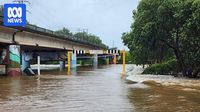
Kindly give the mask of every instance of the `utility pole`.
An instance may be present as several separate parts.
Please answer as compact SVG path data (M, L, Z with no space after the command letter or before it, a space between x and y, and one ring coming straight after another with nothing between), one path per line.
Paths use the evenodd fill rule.
M113 49L114 47L114 39L113 41Z
M88 29L84 28L78 28L77 31L80 32L86 32L88 35Z
M83 40L86 35L87 35L88 35L88 29L84 28L79 28L76 30L80 33L82 33L82 38ZM86 34L85 36L85 32Z

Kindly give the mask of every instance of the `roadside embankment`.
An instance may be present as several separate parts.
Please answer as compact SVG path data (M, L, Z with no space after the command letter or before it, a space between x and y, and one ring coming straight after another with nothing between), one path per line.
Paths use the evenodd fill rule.
M142 74L143 70L145 70L141 67L143 66L139 66L133 65L129 67L127 71L127 75L126 79L128 83L132 82L133 83L140 83L150 85L154 84L152 85L169 86L175 86L184 87L183 91L184 90L192 90L196 89L200 91L200 80L194 79L183 78L171 76L172 75L159 75L145 74L147 75Z

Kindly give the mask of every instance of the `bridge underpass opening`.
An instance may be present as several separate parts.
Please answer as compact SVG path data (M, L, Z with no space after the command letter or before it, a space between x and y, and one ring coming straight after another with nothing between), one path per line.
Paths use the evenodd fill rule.
M98 63L99 62L104 61L101 63L106 64L116 64L117 60L121 53L121 50L118 55L117 53L116 55L117 51L96 50L97 52L102 51L102 54L95 53L94 54L95 50L87 50L87 52L82 50L67 50L63 48L64 49L46 48L48 47L35 46L17 45L1 44L0 48L5 50L6 48L6 53L9 54L8 56L4 56L8 58L7 59L4 64L8 67L5 68L9 68L9 66L13 66L18 68L14 68L15 70L17 69L19 73L17 75L20 75L21 73L20 71L24 72L29 75L33 75L37 73L35 72L33 72L31 68L31 64L37 64L38 60L37 59L39 55L41 60L41 64L45 63L43 64L55 63L60 65L60 70L64 70L66 68L65 64L69 64L68 57L68 52L70 52L71 59L70 60L70 65L68 68L68 69L72 69L76 68L77 64L77 59L78 61L81 59L91 59L92 64L90 64L94 66L94 68L97 67ZM9 51L11 46L12 46L16 47L14 49L18 48L18 57L19 55L18 62L18 66L15 65L17 64L12 65L13 63L9 60L10 54L7 52ZM12 73L15 75L17 74L16 73ZM92 52L93 54L90 53ZM21 64L21 68L20 66Z
M31 66L29 65L33 64L37 65L37 67L33 69L37 69L37 74L39 75L40 73L40 64L59 64L60 62L60 70L63 70L65 67L65 62L67 59L67 52L69 52L69 50L63 49L48 48L44 47L36 46L37 47L29 46L24 46L20 47L22 48L22 71L29 75L34 75L36 72L34 73L28 72L31 71Z

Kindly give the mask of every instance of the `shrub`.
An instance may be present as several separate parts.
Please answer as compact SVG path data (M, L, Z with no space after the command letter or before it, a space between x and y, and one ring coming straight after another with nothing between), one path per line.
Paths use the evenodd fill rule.
M158 75L156 74L165 75L171 75L176 73L177 71L177 63L176 59L171 59L162 63L154 64L152 66L148 67L144 70L142 74L155 74Z

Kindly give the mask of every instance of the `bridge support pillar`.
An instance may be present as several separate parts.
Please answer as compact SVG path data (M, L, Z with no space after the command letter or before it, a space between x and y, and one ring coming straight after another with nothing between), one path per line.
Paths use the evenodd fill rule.
M98 67L98 54L94 54L93 57L93 67L96 68Z
M20 53L20 45L9 45L9 63L7 67L7 72L8 76L20 76L21 74L20 64L21 60Z
M109 65L110 64L109 59L109 57L106 57L106 65Z
M112 56L107 57L109 58L109 64L112 64L113 63L113 59Z
M30 61L33 57L32 58L32 53L29 53L22 51L22 68L21 68L24 73L28 75L34 75L35 74L32 70L30 66Z
M63 71L65 68L65 61L61 60L63 61L58 62L60 63L60 71Z
M77 57L76 53L72 53L71 60L71 69L76 69L77 67Z
M114 53L113 58L113 64L116 64L117 62L117 57Z

